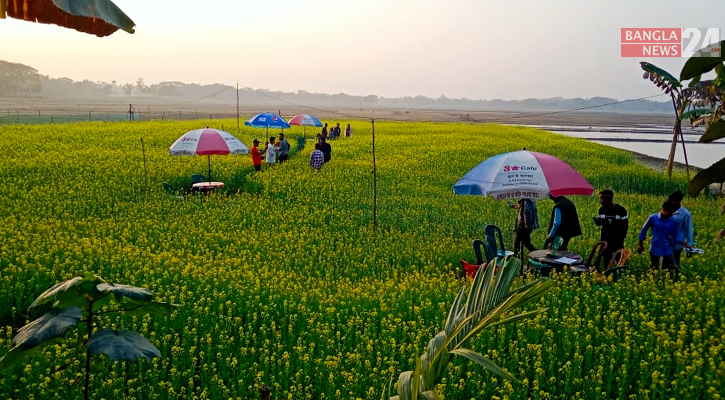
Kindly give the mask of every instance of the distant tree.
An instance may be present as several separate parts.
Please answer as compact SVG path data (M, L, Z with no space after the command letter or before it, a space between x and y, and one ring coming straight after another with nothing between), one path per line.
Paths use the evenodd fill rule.
M121 85L121 88L124 94L124 95L129 96L132 94L135 86L134 85L130 83L128 83Z
M37 70L23 64L0 61L0 96L10 97L13 96L26 96L32 94L39 94L42 88L40 84L40 76Z

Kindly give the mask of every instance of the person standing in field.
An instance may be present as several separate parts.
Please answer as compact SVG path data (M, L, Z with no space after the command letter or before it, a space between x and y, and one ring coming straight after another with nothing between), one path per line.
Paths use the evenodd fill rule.
M315 150L313 150L310 156L310 167L317 171L321 171L320 170L324 164L324 155L322 151L321 152L321 147L320 143L315 143Z
M269 141L265 149L266 157L266 161L269 166L271 166L275 164L276 160L275 137L273 136L269 138Z
M652 233L652 238L650 246L650 259L652 268L657 270L660 266L660 260L662 269L666 269L672 273L673 279L677 280L679 275L679 267L674 258L674 254L673 250L676 242L687 248L692 248L685 240L680 231L680 222L672 217L673 213L678 210L677 204L669 201L665 201L660 212L650 215L641 229L639 236L639 243L637 251L641 255L644 250L644 242L647 236L647 231L651 229Z
M252 159L253 165L256 172L260 172L261 170L262 158L262 151L260 151L258 147L260 143L259 139L254 139L252 149L251 147L250 152Z
M329 143L327 143L325 136L321 136L319 139L320 149L322 152L324 156L324 163L328 163L331 159L331 147Z
M341 135L341 131L340 124L339 121L333 129L334 131L334 136L335 138L339 138Z
M291 147L289 143L285 138L284 133L279 133L279 140L277 144L277 157L279 164L281 164L288 160L288 156L290 148Z
M352 130L350 124L348 123L346 128L345 131L345 136L347 137L351 137L352 135Z
M529 252L536 250L536 248L531 242L531 235L532 231L539 228L538 213L536 204L533 200L526 198L522 198L516 204L510 203L511 207L518 210L515 223L514 256L517 256L523 253L523 247L526 247Z
M690 246L694 246L694 231L692 215L690 211L684 207L681 203L684 197L683 193L679 190L676 190L669 195L667 200L674 203L679 207L677 209L673 214L672 218L678 222L680 234ZM681 255L683 250L683 246L676 242L673 252L676 264L680 266Z
M321 135L326 138L328 137L328 125L329 124L325 123L323 129L322 127Z
M598 211L598 215L594 219L595 225L600 226L601 230L600 240L607 242L607 246L602 255L602 260L604 267L608 266L614 252L624 248L624 243L628 230L628 215L626 209L622 206L613 202L614 192L608 188L599 192L599 202L601 206ZM595 266L599 269L599 265Z
M581 236L582 232L576 207L572 201L563 196L554 196L550 194L549 197L555 203L552 212L549 225L549 233L545 247L550 248L554 238L558 235L564 240L558 250L567 250L571 238Z

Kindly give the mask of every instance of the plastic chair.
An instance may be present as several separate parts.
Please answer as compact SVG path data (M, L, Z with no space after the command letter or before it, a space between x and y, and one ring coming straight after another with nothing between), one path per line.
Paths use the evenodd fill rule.
M497 256L500 257L512 256L515 253L506 250L501 229L498 226L489 224L484 227L484 232L487 238L491 238L494 240L487 240L492 252Z
M165 182L162 183L164 189L167 194L175 194L175 192L174 190L169 183Z
M626 262L630 257L632 253L630 249L621 249L614 252L607 268L603 274L597 274L597 280L600 282L607 278L612 277L612 282L615 282L627 274L628 267L626 264ZM619 260L616 265L614 265L617 255L620 256Z
M578 273L591 272L592 268L597 269L601 260L602 255L603 251L607 248L608 244L604 241L600 241L595 244L592 249L587 260L584 264L576 265L570 267L570 272ZM595 260L593 264L592 262L593 258ZM596 252L596 260L594 258Z
M487 245L483 241L479 239L472 240L472 245L476 259L476 263L480 265L485 262L489 261L488 256ZM481 247L485 248L484 249L484 253L481 252ZM484 260L484 254L487 257Z
M191 182L192 186L193 184L207 181L207 179L204 175L200 174L194 174L192 175L191 176Z
M466 261L462 259L460 262L464 269L465 273L466 276L470 278L474 278L476 274L482 266L485 270L487 266L487 263L486 263L479 265L471 264Z

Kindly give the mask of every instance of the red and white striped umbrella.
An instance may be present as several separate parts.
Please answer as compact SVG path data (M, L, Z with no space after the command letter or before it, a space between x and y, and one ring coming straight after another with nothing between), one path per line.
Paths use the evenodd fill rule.
M514 199L523 198L540 199L545 198L550 194L554 196L575 195L592 195L595 189L575 170L559 158L546 154L522 150L497 155L489 158L472 169L454 185L454 193L461 195L475 195L490 196L496 199Z
M245 154L249 153L248 147L235 137L227 132L207 127L207 128L189 131L176 140L169 148L169 155L185 155L189 156L200 155L200 156L207 155L208 159L209 174L208 178L211 182L210 155Z

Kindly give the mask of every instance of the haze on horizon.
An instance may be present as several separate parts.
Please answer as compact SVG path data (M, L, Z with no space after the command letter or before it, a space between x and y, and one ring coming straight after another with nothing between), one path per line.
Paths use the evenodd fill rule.
M626 27L719 27L725 36L725 4L720 0L704 0L692 3L670 0L584 2L572 0L494 2L470 0L335 1L331 0L247 2L209 1L202 3L185 0L113 0L136 24L136 34L119 31L104 39L52 25L37 24L11 19L0 20L0 37L4 38L0 59L30 65L46 76L134 84L139 77L149 84L167 81L206 84L219 83L261 89L394 97L417 96L481 99L507 99L602 96L623 99L657 95L660 90L641 78L640 61L649 61L678 75L685 58L620 58L620 29Z

